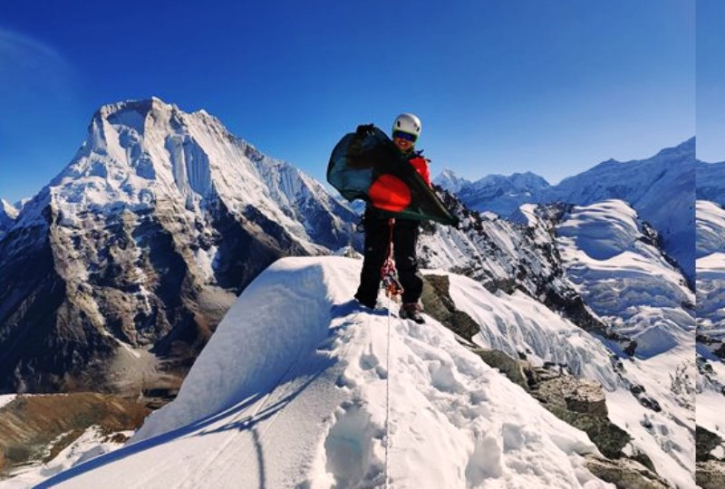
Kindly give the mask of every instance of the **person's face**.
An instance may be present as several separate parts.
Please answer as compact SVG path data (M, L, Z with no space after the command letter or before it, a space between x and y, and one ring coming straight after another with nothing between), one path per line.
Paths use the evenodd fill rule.
M397 131L393 135L393 140L398 149L404 152L408 152L414 147L416 138L415 136Z

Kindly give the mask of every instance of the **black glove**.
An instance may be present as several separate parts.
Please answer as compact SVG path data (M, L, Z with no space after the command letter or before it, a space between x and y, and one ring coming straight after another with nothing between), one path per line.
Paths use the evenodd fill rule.
M368 135L373 134L373 130L374 126L373 124L366 124L364 125L359 125L356 130L356 135L361 138L363 138Z

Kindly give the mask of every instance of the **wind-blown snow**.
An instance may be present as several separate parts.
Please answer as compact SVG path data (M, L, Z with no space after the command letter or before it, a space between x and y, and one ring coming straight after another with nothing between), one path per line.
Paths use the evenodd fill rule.
M586 435L554 417L521 389L459 344L451 332L430 317L424 326L404 321L379 310L370 314L349 301L358 281L360 261L340 257L283 259L275 263L244 291L196 362L176 400L151 416L127 447L70 470L38 487L164 488L169 487L306 487L311 489L335 487L381 487L387 482L398 488L452 488L613 487L596 479L585 469L581 455L597 451ZM475 294L465 289L477 283L463 278L454 288L459 307Z

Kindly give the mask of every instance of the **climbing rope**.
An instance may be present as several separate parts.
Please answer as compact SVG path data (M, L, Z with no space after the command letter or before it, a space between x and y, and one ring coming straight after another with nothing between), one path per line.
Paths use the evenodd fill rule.
M393 259L393 235L395 220L391 217L388 221L389 229L389 239L386 259L381 270L382 282L388 301L387 340L386 365L387 370L386 387L386 407L385 430L386 434L385 447L385 485L386 489L389 487L389 455L391 442L390 431L390 383L391 367L390 363L391 339L391 312L394 303L399 303L402 294L404 290L399 280Z
M386 489L389 487L389 478L388 474L389 462L389 451L391 442L390 433L390 378L391 374L390 363L391 322L391 312L393 299L389 297L387 333L387 343L386 366L387 370L386 385L386 407L385 430L386 434L385 453L385 485Z

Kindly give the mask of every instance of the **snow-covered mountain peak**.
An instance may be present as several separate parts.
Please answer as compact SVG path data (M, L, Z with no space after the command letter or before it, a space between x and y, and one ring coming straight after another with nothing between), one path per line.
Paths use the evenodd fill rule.
M19 210L14 206L8 202L3 199L0 199L0 237L2 237L7 230L14 224L18 216Z
M627 166L633 166L644 163L649 164L665 165L674 162L680 162L689 158L694 158L695 150L695 138L693 137L676 146L665 148L661 150L652 157L642 160L621 161L611 158L596 165L582 174L589 174L587 175L607 173L611 171L628 170ZM580 178L580 175L564 178L561 183L567 182L571 180L575 181ZM646 175L641 176L646 177Z
M532 172L528 171L523 173L516 173L512 174L510 178L514 184L521 187L534 188L540 189L549 187L551 185L544 178Z
M18 209L13 205L3 199L0 199L0 216L6 216L11 219L16 219L18 215Z
M456 193L462 189L466 185L471 184L467 180L457 176L453 170L446 168L437 176L433 179L433 183L450 192Z
M199 115L185 114L174 105L169 105L157 98L135 101L128 101L105 105L96 112L89 127L88 138L74 160L51 184L59 198L70 203L101 206L111 201L132 204L148 204L152 201L164 197L176 199L180 193L189 201L194 201L193 196L206 197L212 192L211 169L207 152L203 150L190 153L183 150L194 143L193 132L219 132L220 127L214 127Z
M452 169L448 168L444 168L442 172L440 173L439 177L442 178L458 179L458 177Z
M585 172L563 180L555 189L555 196L557 200L580 205L587 205L609 199L621 199L636 210L639 216L657 229L670 256L674 257L690 279L694 282L694 215L695 161L694 138L674 147L663 150L651 158L627 162L604 162Z
M655 155L655 158L677 158L688 157L694 155L696 150L696 137L693 137L676 146L663 149Z
M490 174L474 182L458 177L452 170L446 169L434 179L434 183L440 186L447 191L458 194L460 192L471 194L493 190L509 194L514 193L532 191L541 191L549 188L550 184L542 177L532 172L516 173L510 175Z
M155 208L158 202L167 202L197 214L208 208L221 205L235 213L243 213L251 204L266 218L283 226L303 241L309 241L313 225L304 210L314 203L327 211L345 207L333 200L320 184L289 164L264 155L247 142L231 134L220 121L203 110L188 113L157 98L122 102L103 106L97 111L90 125L88 139L71 163L51 184L49 189L54 208L67 217L108 207L134 209Z
M522 204L563 202L571 204L586 205L610 199L619 199L628 203L640 216L657 230L669 255L675 259L693 284L695 275L694 256L694 231L695 137L674 147L663 149L650 158L625 162L609 159L578 175L566 178L552 188L543 178L530 173L516 174L506 177L499 175L490 175L475 182L469 182L457 187L447 179L441 179L446 189L456 194L469 208L479 211L492 211L505 218L519 218L518 210ZM698 198L722 203L722 193L717 183L722 183L725 165L709 165L697 164L697 172L704 177L698 179Z
M122 346L139 347L153 345L155 351L168 351L185 341L195 356L210 335L229 303L261 270L281 256L327 254L346 245L360 246L361 238L353 234L354 212L330 196L323 186L289 164L267 156L233 135L216 119L204 111L188 113L154 98L107 105L99 109L92 119L86 141L69 165L28 203L0 241L0 290L13 290L17 293L0 310L0 337L7 338L7 328L25 328L24 320L55 338L44 345L80 336L88 340L82 357L63 347L47 347L64 351L64 372L88 370L83 364L96 356L105 360L126 354ZM58 377L37 375L37 366L53 355L38 354L36 347L28 347L0 367L19 372L12 362L32 364L33 390L56 389ZM48 324L56 324L55 313L74 316L60 323L72 332L39 326L28 302L45 311ZM23 383L24 371L15 377L7 369L0 377L2 381ZM37 290L58 290L53 305ZM111 374L94 378L93 382L115 382ZM21 318L8 319L15 310L22 310ZM173 354L188 355L188 351L177 347ZM42 360L27 358L37 354Z
M596 165L589 170L587 170L591 172L598 171L608 171L617 168L624 163L613 158L609 158L609 159L601 162ZM567 177L563 179L560 183L564 183L571 178L576 178L576 176L572 177Z
M484 188L494 185L506 185L512 189L521 190L537 190L547 188L551 185L542 177L529 171L522 173L514 173L510 175L504 175L496 174L488 175L470 184L473 189Z

